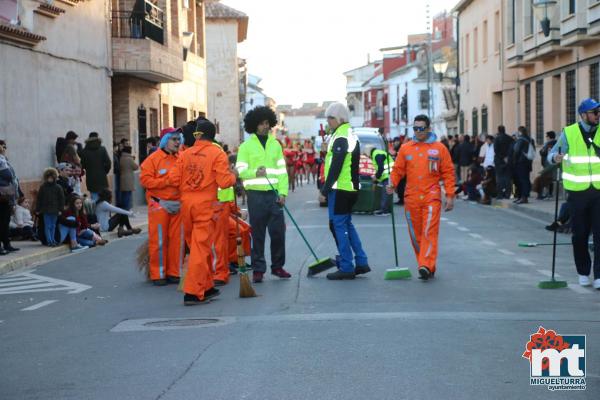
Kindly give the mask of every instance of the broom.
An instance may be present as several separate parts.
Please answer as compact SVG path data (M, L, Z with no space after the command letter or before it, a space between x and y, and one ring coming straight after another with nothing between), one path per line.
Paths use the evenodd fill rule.
M550 281L545 281L539 282L538 287L541 289L554 289L567 287L567 281L559 281L555 280L556 249L557 243L557 230L555 229L553 233L553 241L552 264L552 272ZM559 166L556 182L557 183L555 193L556 191L555 202L555 210L554 221L558 220L558 207L559 199L560 179L561 169ZM558 154L561 154L561 149L559 146Z
M236 239L237 249L239 276L240 280L239 295L240 298L245 298L256 297L257 295L251 284L250 279L248 275L248 269L246 266L245 258L245 254L242 241L239 224L239 218L236 211L235 215L236 225ZM237 196L235 197L236 203L236 209L237 207Z
M386 269L384 280L394 280L409 279L413 276L408 268L400 268L399 266L398 259L397 242L395 224L394 208L392 203L391 208L391 215L392 223L393 239L395 262L395 268ZM386 160L388 169L388 173L391 173L391 169L389 161L390 156L388 150L388 142L384 139L385 148L386 152ZM383 195L387 195L387 191L381 194ZM391 176L387 179L391 180Z
M283 207L286 212L288 216L291 220L305 243L309 249L311 253L315 259L315 262L309 265L307 275L308 277L312 276L336 266L335 261L330 258L323 259L319 259L311 246L301 230L285 204L284 203ZM271 188L277 195L279 193L272 184L266 175L264 175Z
M136 253L136 264L138 271L144 275L149 280L149 240L147 239L137 248Z
M527 242L519 242L517 247L526 247L528 248L542 246L547 246L554 245L554 243L547 243ZM594 246L593 242L588 242L588 247L592 252L594 248ZM562 243L556 243L557 247L559 245L572 245L572 243L566 242Z

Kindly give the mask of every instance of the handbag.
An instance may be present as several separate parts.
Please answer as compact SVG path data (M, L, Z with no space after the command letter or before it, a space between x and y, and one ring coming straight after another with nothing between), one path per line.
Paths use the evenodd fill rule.
M0 186L0 202L4 203L9 202L15 198L16 194L16 190L14 184L10 184L6 186Z

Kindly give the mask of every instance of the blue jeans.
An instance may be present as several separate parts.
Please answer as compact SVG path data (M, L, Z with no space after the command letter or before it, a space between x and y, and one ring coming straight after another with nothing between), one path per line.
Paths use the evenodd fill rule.
M91 247L95 246L95 242L93 239L94 234L92 230L88 229L81 231L77 237L77 241L79 245Z
M67 227L67 226L60 224L59 225L60 239L60 243L62 243L68 238L70 242L76 241L77 237L76 228ZM76 221L75 217L68 217L67 220Z
M120 207L126 210L131 210L132 206L131 204L132 198L132 191L121 191L120 194Z
M90 196L92 201L95 203L96 203L99 197L99 193L97 192L90 192Z
M390 210L390 199L391 199L393 195L388 195L386 191L386 188L389 184L389 178L386 178L386 179L380 182L378 182L378 184L381 188L381 192L380 209L382 211L389 212Z
M340 255L338 267L342 272L354 272L353 257L354 252L354 260L357 266L364 266L368 265L368 261L367 256L363 249L359 236L352 222L351 214L334 214L335 205L336 191L334 190L328 194L328 203L329 219L332 224L338 249Z
M52 245L56 244L55 237L55 233L58 216L58 214L43 214L44 224L44 231L46 238L47 244Z

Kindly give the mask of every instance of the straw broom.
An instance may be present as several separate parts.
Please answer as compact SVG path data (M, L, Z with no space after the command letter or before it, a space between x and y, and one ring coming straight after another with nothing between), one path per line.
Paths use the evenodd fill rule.
M248 275L245 260L245 253L243 247L239 224L239 218L236 212L235 216L236 224L236 241L237 245L238 265L240 281L239 296L241 298L257 297L257 295L251 284L250 279ZM236 197L236 209L237 207L237 195Z
M149 240L147 239L137 248L136 253L136 266L139 272L143 274L148 280L149 278Z

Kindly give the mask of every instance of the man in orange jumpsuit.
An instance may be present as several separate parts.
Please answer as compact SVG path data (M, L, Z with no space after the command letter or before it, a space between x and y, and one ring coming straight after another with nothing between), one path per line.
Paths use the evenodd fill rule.
M441 206L442 208L440 180L444 182L446 197L445 211L452 211L454 203L455 177L454 167L448 150L442 143L436 140L436 135L431 131L430 120L426 115L417 115L414 120L413 130L415 134L413 140L405 144L401 147L394 164L391 174L392 185L387 187L387 193L392 194L395 188L405 176L407 180L404 198L405 202L405 213L408 224L409 233L418 264L419 279L426 280L435 275L438 246L438 238Z
M181 195L181 211L187 245L190 249L190 254L184 286L184 305L194 305L203 303L219 294L219 290L214 287L212 272L209 264L211 253L211 237L214 233L215 225L220 207L217 197L218 188L224 189L233 186L236 181L236 175L230 168L226 153L213 144L216 131L215 126L208 119L197 120L195 135L197 139L193 146L180 154L176 165L169 174L168 179L169 183L179 187Z
M161 133L161 138L159 149L146 158L141 166L140 180L141 184L146 190L146 198L148 206L149 241L149 276L155 286L163 286L169 283L178 283L185 250L183 234L183 227L180 215L179 188L168 183L164 179L177 162L178 152L183 139L181 132L172 128L165 128Z

